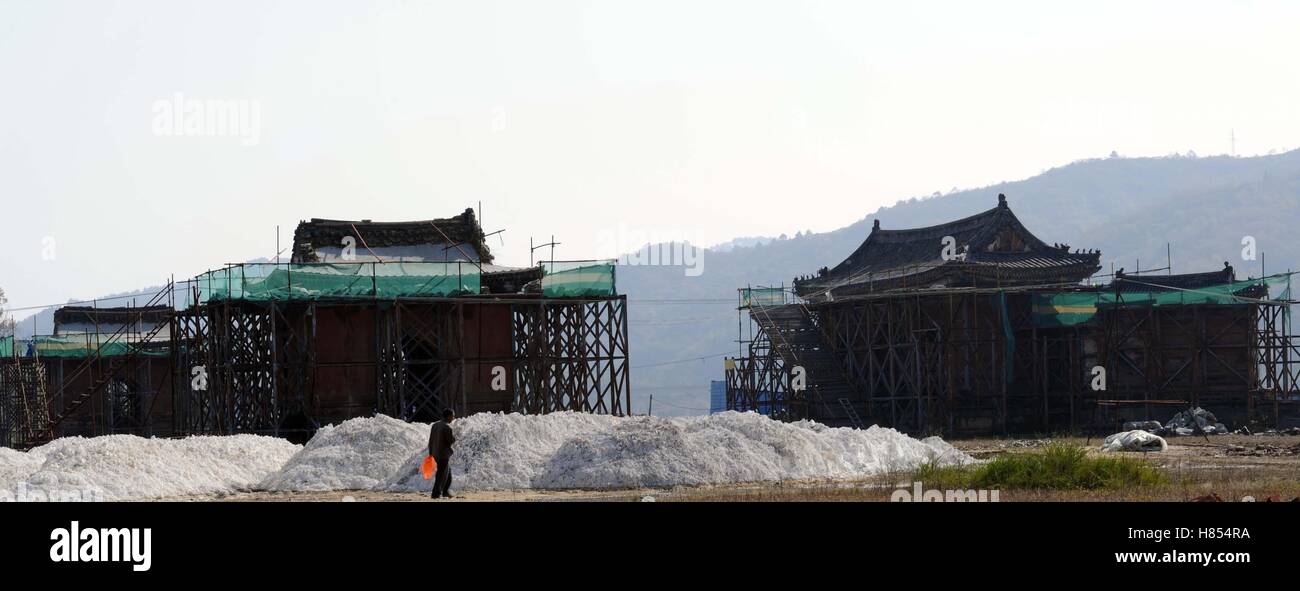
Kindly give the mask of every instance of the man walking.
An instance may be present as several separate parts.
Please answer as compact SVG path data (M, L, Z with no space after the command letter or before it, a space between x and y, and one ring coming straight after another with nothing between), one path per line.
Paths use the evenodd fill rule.
M434 459L436 463L436 471L432 493L432 498L437 499L441 497L453 498L449 491L451 483L450 457L453 453L452 446L455 440L451 425L455 418L454 412L449 408L443 411L443 420L436 422L432 425L429 442L429 453Z

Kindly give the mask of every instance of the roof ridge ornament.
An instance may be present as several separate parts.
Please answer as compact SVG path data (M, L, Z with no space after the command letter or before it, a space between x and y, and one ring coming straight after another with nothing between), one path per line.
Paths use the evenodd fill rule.
M999 193L998 196L998 206L1002 208L1006 208L1008 207L1007 203L1007 199L1005 194Z
M879 230L880 228L880 221L878 218L873 221L873 230Z

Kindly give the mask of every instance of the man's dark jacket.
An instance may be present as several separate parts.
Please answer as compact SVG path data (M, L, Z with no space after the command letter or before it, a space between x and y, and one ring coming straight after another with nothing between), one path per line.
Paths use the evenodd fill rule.
M439 461L439 464L443 464L453 453L452 447L455 441L452 429L445 421L438 421L432 425L429 442L429 454Z

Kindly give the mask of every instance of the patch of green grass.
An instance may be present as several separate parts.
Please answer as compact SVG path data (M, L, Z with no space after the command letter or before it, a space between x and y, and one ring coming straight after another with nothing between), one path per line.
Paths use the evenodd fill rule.
M1169 480L1164 473L1144 460L1126 456L1104 457L1088 457L1086 448L1062 443L1051 443L1039 451L1002 455L986 463L968 466L940 466L929 464L923 466L916 472L916 479L929 486L945 489L1019 489L1110 490L1166 484Z

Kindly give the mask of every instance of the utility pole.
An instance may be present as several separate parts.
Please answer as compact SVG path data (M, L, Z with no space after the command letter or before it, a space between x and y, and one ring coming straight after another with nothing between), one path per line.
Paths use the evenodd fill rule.
M653 416L653 394L651 394L649 399L648 416Z

